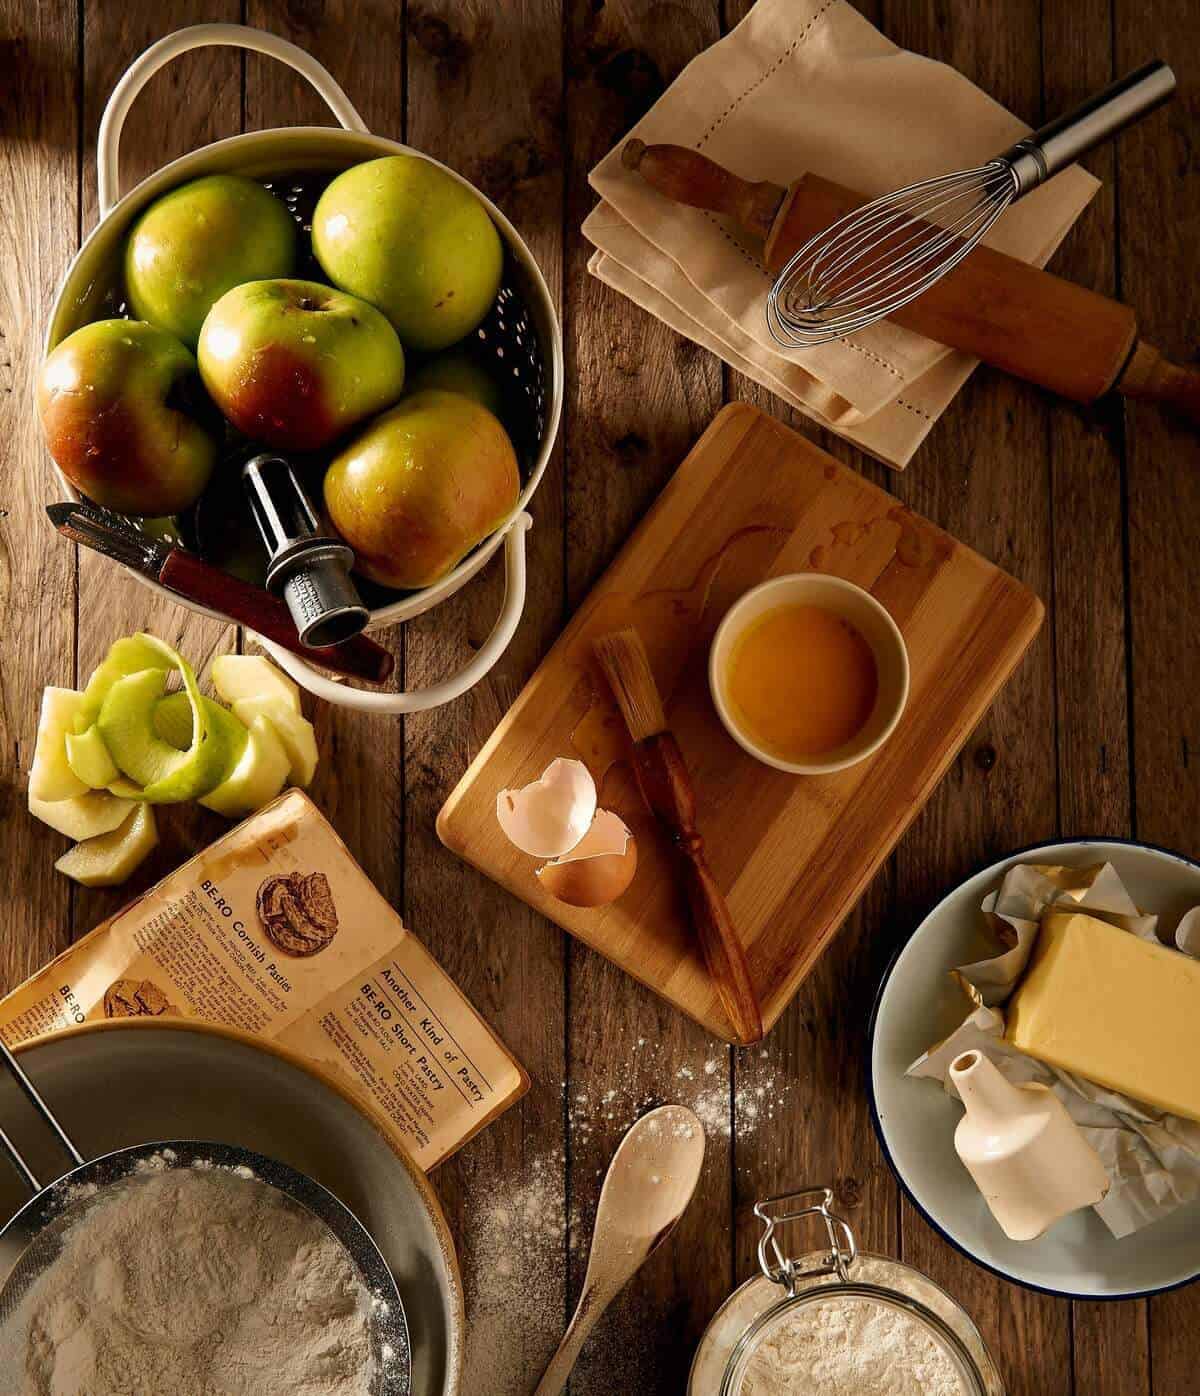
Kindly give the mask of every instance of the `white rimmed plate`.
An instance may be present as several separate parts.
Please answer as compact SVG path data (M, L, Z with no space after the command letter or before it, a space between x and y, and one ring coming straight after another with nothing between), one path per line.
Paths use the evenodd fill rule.
M1106 861L1113 863L1134 900L1147 911L1160 913L1160 927L1171 933L1183 912L1200 903L1200 864L1161 848L1118 840L1084 839L1038 845L1019 851L975 874L944 897L926 916L885 973L871 1018L869 1076L872 1113L883 1150L908 1196L937 1232L972 1260L1008 1280L1058 1296L1085 1299L1127 1299L1141 1297L1189 1283L1200 1276L1200 1201L1128 1237L1117 1241L1091 1209L1073 1214L1032 1243L1007 1240L954 1151L953 1136L962 1108L933 1081L905 1077L906 1068L931 1044L947 1036L963 1017L964 998L947 973L953 966L980 958L988 946L979 911L981 901L1013 863L1032 862L1085 866Z

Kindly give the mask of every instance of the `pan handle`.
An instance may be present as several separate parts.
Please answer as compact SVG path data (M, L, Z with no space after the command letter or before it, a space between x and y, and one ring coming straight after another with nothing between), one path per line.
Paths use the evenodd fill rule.
M325 67L296 45L271 33L248 26L224 23L208 23L184 28L155 42L132 63L113 89L100 121L97 152L97 171L100 218L106 217L120 197L119 148L124 121L137 96L155 72L181 54L201 47L230 46L255 51L279 60L305 77L325 102L343 129L366 133L367 126L346 95Z
M454 675L438 684L420 690L398 693L369 692L348 687L326 677L298 656L257 635L258 642L287 673L309 692L335 705L367 712L396 715L432 709L459 697L484 677L494 666L513 638L524 608L527 578L525 534L532 524L532 518L522 511L509 524L504 536L506 579L505 596L500 614L490 635L472 659Z

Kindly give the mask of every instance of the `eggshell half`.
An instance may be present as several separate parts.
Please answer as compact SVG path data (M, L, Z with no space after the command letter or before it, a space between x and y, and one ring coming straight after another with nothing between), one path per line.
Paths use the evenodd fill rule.
M611 811L598 809L587 833L570 851L543 865L536 874L543 888L552 896L570 905L581 907L597 907L609 904L624 893L631 884L637 868L637 846L633 835L621 819Z
M557 757L539 779L521 788L501 791L497 798L496 815L503 832L518 849L535 857L555 859L575 849L591 828L596 811L597 797L595 783L587 767L578 760Z

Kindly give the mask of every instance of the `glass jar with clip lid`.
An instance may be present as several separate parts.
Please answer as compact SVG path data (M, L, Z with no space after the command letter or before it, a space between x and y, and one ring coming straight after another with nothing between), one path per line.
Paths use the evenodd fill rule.
M833 1191L825 1186L758 1202L753 1209L764 1228L757 1247L760 1272L737 1289L716 1313L704 1333L690 1372L687 1396L817 1396L852 1389L867 1396L1004 1396L1004 1382L974 1323L957 1302L926 1276L899 1261L859 1251L850 1225L833 1211ZM828 1249L792 1256L781 1247L780 1228L814 1217L822 1222Z

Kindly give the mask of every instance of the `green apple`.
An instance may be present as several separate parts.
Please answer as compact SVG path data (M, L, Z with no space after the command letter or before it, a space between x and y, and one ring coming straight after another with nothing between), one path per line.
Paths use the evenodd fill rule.
M319 758L313 725L281 699L273 696L260 696L237 700L233 705L234 714L245 726L251 726L258 717L266 717L275 729L289 757L289 783L305 788L311 783Z
M58 801L43 801L30 796L28 803L29 810L36 818L73 840L78 841L108 833L120 826L134 809L133 802L121 799L103 790L92 790L85 794Z
M148 323L115 319L93 322L75 331L52 351L41 368L38 389L39 410L47 447L64 475L84 494L99 504L134 517L176 514L194 503L207 485L218 456L218 439L204 421L196 362L189 350L169 333Z
M95 723L80 734L68 732L65 739L67 760L74 774L93 790L102 790L120 777L120 773L112 759Z
M74 690L48 686L43 692L41 708L29 780L29 797L44 801L56 801L83 795L91 787L72 770L68 760L65 740L75 721L84 701L84 695Z
M300 693L298 685L265 657L259 655L221 654L213 660L210 671L210 678L219 696L231 705L244 698L273 697L280 699L297 714L301 713Z
M125 245L124 274L129 303L137 318L160 326L194 349L207 311L224 293L247 281L292 275L297 259L297 228L285 204L261 185L240 175L218 174L194 180L157 199L137 220Z
M312 247L323 270L335 285L379 307L388 316L406 346L430 352L450 346L475 328L491 308L498 292L503 264L503 243L485 207L472 190L433 162L415 155L395 155L361 163L336 176L323 193L313 214Z
M83 701L75 721L74 730L77 734L84 734L96 721L108 691L118 679L145 669L158 668L168 672L184 662L177 652L156 637L145 632L139 632L131 636L121 637L112 644L105 658L93 671L83 692Z
M511 442L497 418L477 403L459 394L433 389L412 395L373 422L332 461L324 479L324 503L333 526L354 550L358 572L387 587L404 589L426 587L448 573L461 558L503 522L516 506L520 487L519 470Z
M278 279L249 282L230 291L214 305L204 322L198 348L200 372L211 397L230 422L250 438L282 450L316 451L399 399L404 384L404 352L393 328L380 312L366 302L317 282Z
M502 414L503 396L498 381L464 348L456 348L426 360L408 379L408 392L413 393L432 388L455 392L472 399L500 418Z
M124 775L141 787L135 798L151 803L174 803L196 798L216 788L235 766L245 737L244 729L231 714L215 705L205 706L189 668L184 670L185 695L192 713L191 744L183 751L156 733L154 719L155 707L164 694L165 671L150 668L117 680L106 695L97 725L111 756ZM117 782L117 793L125 793L125 787Z
M79 843L56 861L56 869L80 883L90 887L116 886L125 881L159 842L153 810L147 804L135 807L124 823L111 832L87 839Z
M291 762L283 743L270 721L264 717L256 717L250 725L248 740L240 759L223 783L200 799L202 805L229 818L240 818L260 808L280 793L287 781Z

